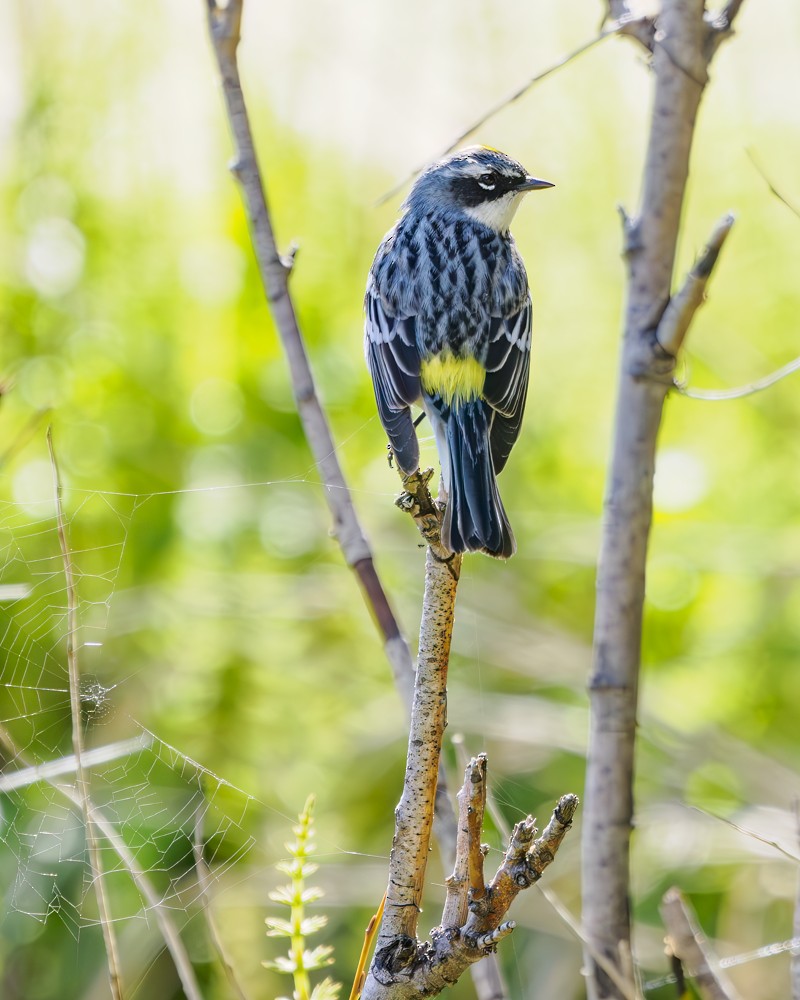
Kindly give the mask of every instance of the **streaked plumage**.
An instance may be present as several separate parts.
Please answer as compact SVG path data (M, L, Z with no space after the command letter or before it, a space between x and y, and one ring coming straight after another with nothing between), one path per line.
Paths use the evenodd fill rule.
M374 386L379 414L400 470L409 475L419 467L419 449L409 406L421 403L433 427L448 501L442 529L443 545L455 552L480 550L505 559L515 552L515 541L497 489L496 476L504 467L520 429L528 385L531 335L531 303L525 267L507 228L525 192L552 185L529 177L522 166L503 154L485 147L470 147L432 165L416 181L404 205L404 214L380 244L369 275L366 296L365 351Z

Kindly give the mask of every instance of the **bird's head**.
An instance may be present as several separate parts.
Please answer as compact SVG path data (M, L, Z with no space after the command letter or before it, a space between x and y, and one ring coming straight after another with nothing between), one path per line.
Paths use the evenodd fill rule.
M552 187L552 183L530 176L520 164L500 151L484 146L473 146L458 151L432 164L417 179L405 203L407 209L425 213L444 207L453 209L497 232L506 233L522 198L527 192Z

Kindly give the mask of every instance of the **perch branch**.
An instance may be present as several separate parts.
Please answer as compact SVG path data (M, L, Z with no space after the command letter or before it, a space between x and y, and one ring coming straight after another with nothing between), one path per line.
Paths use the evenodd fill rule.
M739 1000L739 995L718 967L719 963L697 922L694 912L679 890L674 887L667 891L662 899L660 910L667 932L667 950L678 959L690 977L694 979L704 1000Z
M466 917L460 925L443 923L431 932L431 941L424 943L412 938L399 936L378 946L363 993L363 1000L423 1000L454 984L467 968L494 951L499 941L511 933L515 926L513 921L505 919L510 905L520 892L540 879L545 869L551 862L572 822L578 803L576 795L565 795L560 799L543 834L539 838L531 816L514 827L504 859L487 887L484 882L483 869L484 856L480 843L480 827L469 815L469 803L481 811L485 803L486 759L482 756L469 761L460 795L461 833L453 879L448 880L448 898L445 903L445 913L459 910L465 885L456 878L466 873L469 890L466 894Z
M433 546L429 546L426 557L425 582L417 670L408 746L407 764L402 795L396 811L396 823L391 856L386 905L376 947L376 953L396 939L415 940L428 855L443 735L446 724L446 686L456 593L462 557L450 553L447 559L440 558Z
M225 103L236 149L233 171L241 186L262 281L289 364L291 380L299 412L308 441L321 475L328 488L324 493L334 521L334 531L347 562L355 571L384 641L384 649L392 669L396 685L406 705L411 708L415 675L409 649L376 571L370 550L357 518L325 416L318 398L288 285L288 279L293 259L283 259L278 253L264 187L258 165L240 80L237 57L241 31L243 0L230 0L224 9L213 0L207 0L209 29L220 72ZM436 831L445 857L452 852L451 842L455 837L452 807L447 794L445 776L441 769L438 784L434 779ZM430 516L433 505L428 495L426 510L417 513L433 527ZM458 568L451 562L447 566L453 587L457 580ZM434 545L438 542L438 515L437 511Z
M80 675L77 644L78 634L77 610L78 606L77 591L62 502L62 485L53 442L52 427L47 428L47 441L52 472L58 537L63 561L67 601L67 624L66 645L73 755L75 762L75 782L76 798L84 823L89 864L106 954L111 994L114 1000L122 1000L121 970L116 935L113 928L101 856L91 808L88 773L84 765L83 718L80 689Z
M451 574L457 577L460 571L460 557L456 558L441 545L440 532L443 509L441 504L433 499L429 490L429 484L433 474L433 469L418 470L410 476L401 476L403 490L396 502L398 507L411 515L423 539L436 559L446 566ZM436 790L436 809L434 819L434 831L438 840L445 870L455 866L458 849L457 840L461 823L456 823L446 789L446 778L443 764L440 759L439 778ZM506 991L496 956L492 952L482 962L472 966L470 971L479 1000L503 1000ZM449 913L442 921L446 927L453 916Z
M604 521L598 567L593 659L589 683L591 718L587 763L585 819L583 831L583 924L587 937L586 959L589 1000L621 997L623 993L601 969L594 955L603 954L625 976L626 956L630 954L629 857L633 810L633 770L646 556L652 513L652 491L656 442L664 400L673 378L675 355L665 351L656 334L669 309L675 255L695 122L716 41L728 33L737 10L729 10L725 25L706 21L704 0L663 0L657 22L658 35L653 54L655 91L639 212L633 219L623 215L628 284L613 444L606 490ZM671 345L679 344L686 332L692 299L688 290L685 303L673 306Z

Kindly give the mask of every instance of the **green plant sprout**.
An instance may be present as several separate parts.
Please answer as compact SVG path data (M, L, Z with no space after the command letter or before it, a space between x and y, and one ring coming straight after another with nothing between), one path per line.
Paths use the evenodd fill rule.
M294 988L292 1000L337 1000L341 985L327 977L312 989L309 974L332 964L333 947L324 945L307 950L306 938L322 929L328 923L325 915L305 916L305 905L315 902L324 894L318 887L306 887L306 878L318 870L318 865L308 859L316 849L312 841L314 796L310 794L299 817L299 822L293 829L296 839L285 845L293 860L277 863L276 868L291 877L291 883L280 887L269 894L272 900L290 908L289 920L269 917L265 920L268 936L290 938L289 954L262 963L265 967L280 973L293 976Z

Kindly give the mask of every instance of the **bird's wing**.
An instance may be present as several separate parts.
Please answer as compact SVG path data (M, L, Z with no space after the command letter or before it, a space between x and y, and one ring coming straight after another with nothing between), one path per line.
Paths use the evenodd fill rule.
M483 393L484 398L494 412L490 434L491 449L495 472L499 473L503 468L519 433L526 400L529 375L532 319L532 305L529 294L519 311L510 316L493 318L491 322L490 341L486 364L487 371Z
M416 321L414 316L392 316L384 306L376 290L371 286L366 294L365 349L367 362L372 378L379 415L401 472L409 474L418 469L419 459L418 445L409 407L420 398L420 361L416 343Z

